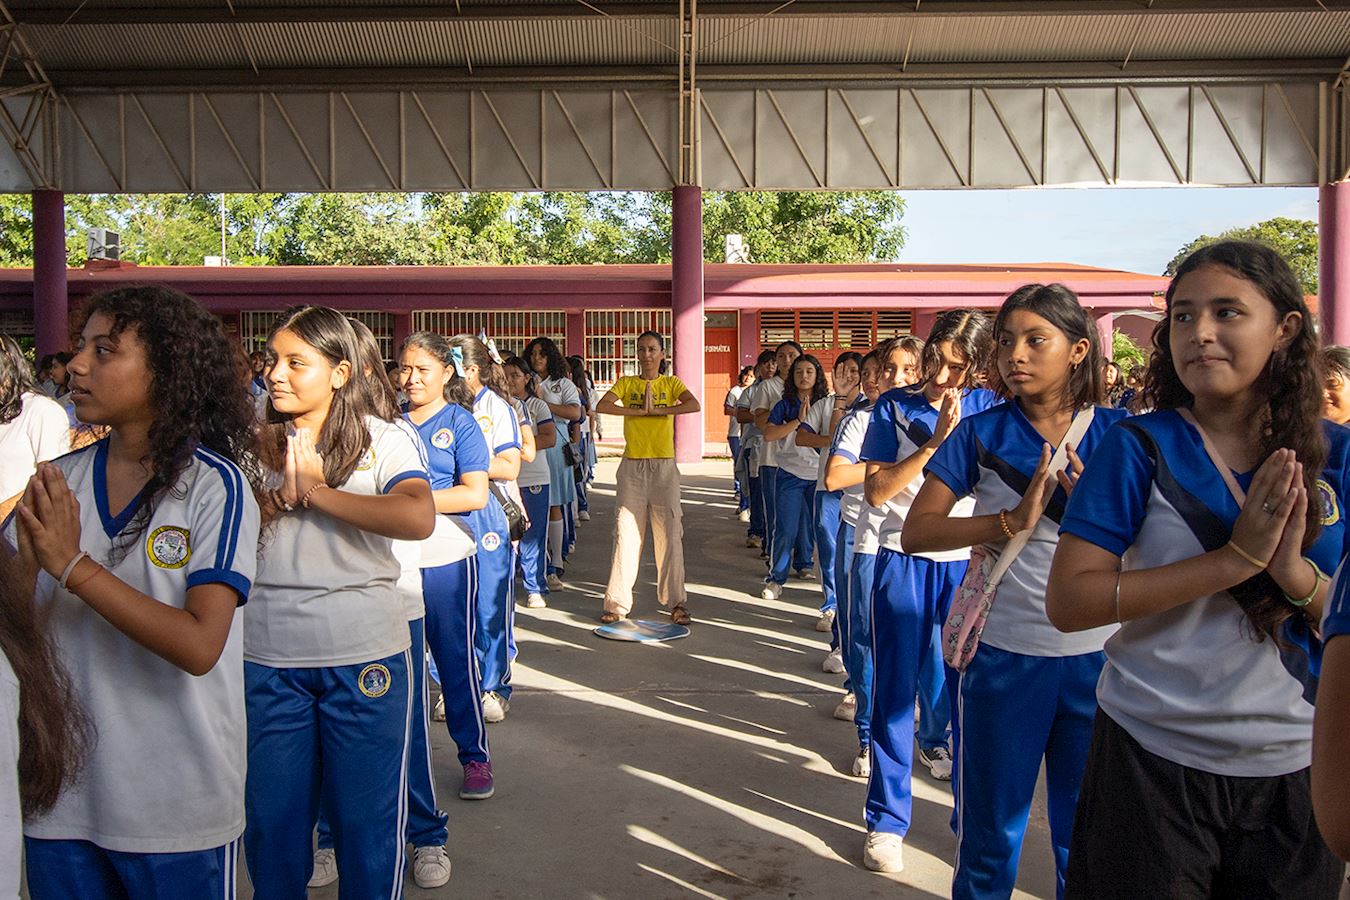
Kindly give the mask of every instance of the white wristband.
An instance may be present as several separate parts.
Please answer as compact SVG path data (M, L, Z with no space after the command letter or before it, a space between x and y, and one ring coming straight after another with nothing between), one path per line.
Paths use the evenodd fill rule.
M67 580L81 560L88 557L87 552L80 550L65 567L58 580L59 587L63 590L67 589Z

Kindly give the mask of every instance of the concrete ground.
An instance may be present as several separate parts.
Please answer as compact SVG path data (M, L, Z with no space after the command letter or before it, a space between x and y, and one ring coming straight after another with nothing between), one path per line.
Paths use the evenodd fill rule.
M813 630L820 589L815 582L792 581L779 602L758 599L762 569L733 514L729 461L683 467L687 583L694 633L686 639L659 646L611 642L592 635L609 569L615 460L602 460L591 496L591 515L565 575L569 590L551 595L548 610L517 609L518 657L510 716L490 729L497 795L484 803L457 800L461 772L445 728L432 723L438 797L450 816L451 883L435 891L421 891L408 879L407 897L537 898L801 898L948 897L954 848L949 784L916 774L914 823L906 841L904 873L881 877L861 867L863 782L848 774L857 740L851 725L832 719L842 677L820 672L828 637ZM1043 801L1038 793L1023 854L1017 897L1053 897L1054 880ZM660 619L649 552L637 590L636 618ZM336 886L310 892L313 898L337 898Z

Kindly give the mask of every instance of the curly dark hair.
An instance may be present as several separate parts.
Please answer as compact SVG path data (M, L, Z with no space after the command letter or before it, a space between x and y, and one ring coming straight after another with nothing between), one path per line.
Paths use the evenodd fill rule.
M545 374L547 378L560 378L571 379L571 368L556 343L550 338L540 336L530 341L520 355L533 365L533 355L536 348L543 352L546 362L546 370Z
M17 342L9 335L0 335L0 424L10 423L23 411L23 394L36 392L37 388L33 371Z
M93 740L93 730L77 699L70 679L47 632L41 627L32 596L19 589L22 580L16 563L6 552L0 552L0 651L6 657L20 686L18 726L20 753L18 763L20 801L24 817L37 817L51 810L64 789L76 780Z
M151 476L143 490L136 514L115 540L112 561L121 560L130 547L136 545L160 501L168 492L179 490L179 478L199 447L208 448L241 468L258 494L263 480L258 466L255 437L256 411L247 387L250 376L237 346L224 335L220 321L189 296L171 288L156 285L118 288L90 296L82 311L82 325L99 313L113 320L110 336L115 338L131 328L144 348L151 379L149 400L156 416L149 430Z
M1329 452L1322 419L1324 371L1311 315L1299 283L1285 259L1275 250L1256 242L1227 240L1203 247L1186 258L1173 276L1166 295L1167 314L1155 326L1148 373L1143 391L1146 405L1158 410L1190 407L1195 399L1177 373L1170 345L1171 306L1176 292L1186 275L1206 266L1216 266L1250 283L1273 305L1277 320L1294 311L1301 316L1302 327L1287 347L1275 350L1253 388L1265 399L1258 465L1282 447L1292 449L1303 466L1303 478L1308 498L1304 547L1310 546L1319 536L1323 516L1320 492L1316 486ZM1284 646L1283 627L1298 611L1284 600L1281 589L1265 571L1229 591L1244 611L1258 641L1270 637Z
M793 363L784 379L783 400L799 400L799 395L795 380L796 369L800 366L806 365L814 367L816 375L815 381L811 389L809 400L813 404L824 399L828 393L828 388L823 367L816 357L808 353L797 358Z

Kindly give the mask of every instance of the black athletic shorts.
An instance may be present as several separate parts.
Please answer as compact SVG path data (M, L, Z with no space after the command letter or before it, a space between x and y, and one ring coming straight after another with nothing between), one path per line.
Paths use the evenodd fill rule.
M1315 824L1308 769L1277 777L1237 777L1212 774L1171 762L1148 751L1099 708L1076 812L1065 892L1068 900L1190 900L1196 898L1290 898L1294 900L1337 900L1346 867L1329 850Z

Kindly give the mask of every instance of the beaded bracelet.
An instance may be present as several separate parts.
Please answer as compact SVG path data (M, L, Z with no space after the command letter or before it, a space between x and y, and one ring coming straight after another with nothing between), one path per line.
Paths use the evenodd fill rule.
M1015 536L1007 521L1007 516L1008 510L1004 509L998 513L998 520L1001 528L1008 540L1012 540Z
M308 489L301 499L300 504L307 509L310 507L310 500L312 495L320 488L328 487L329 486L322 482L318 482Z

